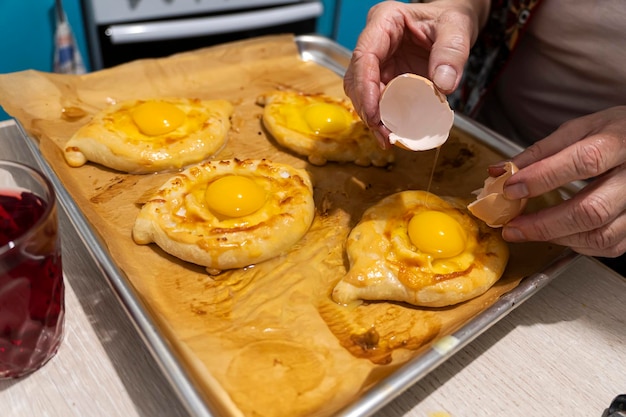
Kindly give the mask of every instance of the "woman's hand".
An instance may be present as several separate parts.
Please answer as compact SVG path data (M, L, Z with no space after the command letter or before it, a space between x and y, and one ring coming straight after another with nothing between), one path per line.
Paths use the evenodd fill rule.
M383 1L370 8L366 26L360 35L344 79L344 90L351 99L359 115L376 135L382 147L388 147L388 132L380 122L379 101L381 93L387 83L396 76L408 71L431 79L442 93L449 94L457 87L472 44L476 40L480 28L486 20L489 4L488 0L441 0L430 3L410 4L391 1Z
M550 208L515 218L503 228L503 238L510 242L533 241L546 241L570 247L576 252L586 255L604 257L616 257L626 253L626 106L619 106L567 122L546 138L536 143L515 157L512 161L521 169L505 183L505 197L513 199L538 196L575 180L591 180L588 185L570 199ZM494 167L491 174L497 174L498 169Z

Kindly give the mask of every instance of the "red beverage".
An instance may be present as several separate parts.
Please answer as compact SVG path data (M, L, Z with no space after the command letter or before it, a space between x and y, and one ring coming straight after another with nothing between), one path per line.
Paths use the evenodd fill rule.
M64 288L57 223L56 206L53 192L48 196L48 201L28 191L11 190L0 187L0 378L18 377L36 370L48 361L56 352L62 339L64 315Z

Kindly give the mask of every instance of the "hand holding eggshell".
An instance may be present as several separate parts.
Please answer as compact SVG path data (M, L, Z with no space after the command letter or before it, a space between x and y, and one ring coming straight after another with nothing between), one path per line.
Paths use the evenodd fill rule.
M430 2L422 3L380 2L373 6L368 13L367 24L359 37L344 78L344 89L361 118L377 137L380 144L384 148L389 146L387 138L389 132L380 122L379 103L382 91L391 80L401 74L410 73L421 75L433 81L439 91L444 94L451 94L458 86L468 57L471 45L476 38L489 12L489 2Z
M504 239L511 242L542 241L567 246L584 255L606 257L618 257L626 252L626 194L623 187L626 182L626 106L617 106L599 112L568 121L544 139L534 144L511 160L521 169L506 183L505 192L509 198L532 197L543 195L575 180L589 180L589 184L572 196L556 205L532 213L519 216L506 225L502 232Z

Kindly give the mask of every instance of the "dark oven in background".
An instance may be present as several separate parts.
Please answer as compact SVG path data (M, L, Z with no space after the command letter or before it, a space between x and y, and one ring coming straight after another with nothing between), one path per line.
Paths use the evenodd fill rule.
M317 20L323 11L322 1L309 0L209 0L82 0L87 37L93 70L106 68L140 58L155 58L236 40L271 34L293 33L297 35L315 33Z

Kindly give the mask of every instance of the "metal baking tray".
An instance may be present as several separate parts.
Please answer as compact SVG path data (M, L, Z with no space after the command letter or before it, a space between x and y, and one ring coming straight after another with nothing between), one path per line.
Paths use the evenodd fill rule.
M159 331L151 315L125 276L107 253L106 246L93 230L85 217L41 154L35 140L24 140L42 170L51 180L56 188L60 202L89 252L101 268L108 281L154 358L191 415L198 417L218 417L217 413L206 402L168 342ZM545 269L522 280L520 284L455 332L436 341L425 351L399 368L392 374L375 385L357 400L335 415L346 417L359 417L372 415L459 351L554 279L579 255L567 249ZM301 58L306 61L311 61L328 68L343 77L352 53L328 38L315 35L304 35L295 38ZM511 156L522 150L520 146L458 113L455 117L455 126L480 140L506 156ZM567 198L581 188L582 183L573 183L562 188L563 197ZM18 122L18 128L25 139L31 139Z

